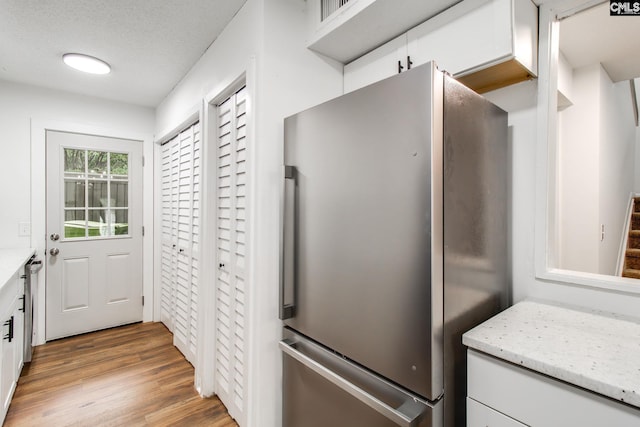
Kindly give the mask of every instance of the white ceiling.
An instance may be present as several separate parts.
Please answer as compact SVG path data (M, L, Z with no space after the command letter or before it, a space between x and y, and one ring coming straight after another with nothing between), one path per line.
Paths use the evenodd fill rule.
M614 82L640 77L640 17L634 16L610 16L609 7L609 1L560 21L560 49L574 69L600 62Z
M201 56L247 0L22 0L0 0L0 79L30 84L150 107L156 107ZM60 58L67 52L82 53L97 57L109 63L113 69L110 74L103 76L85 74L67 67Z

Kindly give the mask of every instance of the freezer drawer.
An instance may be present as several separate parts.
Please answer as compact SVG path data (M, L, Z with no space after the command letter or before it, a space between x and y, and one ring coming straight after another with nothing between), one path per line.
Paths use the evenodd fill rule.
M285 329L285 339L279 343L283 353L283 384L284 394L283 427L335 427L360 425L371 427L429 427L442 425L441 417L442 399L435 403L427 402L403 390L311 341Z

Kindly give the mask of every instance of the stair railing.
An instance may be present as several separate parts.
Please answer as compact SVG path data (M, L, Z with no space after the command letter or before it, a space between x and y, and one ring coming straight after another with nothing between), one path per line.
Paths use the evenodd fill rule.
M619 249L616 276L622 276L624 269L625 260L626 256L626 251L628 244L630 225L632 220L632 216L634 211L634 197L640 197L640 194L635 193L631 193L629 200L626 217L626 221L624 221L623 230L621 241Z

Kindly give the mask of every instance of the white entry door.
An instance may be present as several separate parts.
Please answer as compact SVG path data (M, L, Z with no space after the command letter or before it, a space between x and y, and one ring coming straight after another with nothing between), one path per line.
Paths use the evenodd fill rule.
M46 131L47 219L46 336L48 340L135 322L142 320L142 142L137 141L54 131Z

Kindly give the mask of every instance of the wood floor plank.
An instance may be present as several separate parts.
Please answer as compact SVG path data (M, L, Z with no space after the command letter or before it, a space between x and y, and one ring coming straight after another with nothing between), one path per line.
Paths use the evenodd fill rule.
M32 362L24 368L5 421L4 427L58 426L63 427L184 426L238 427L218 398L201 399L193 387L194 369L172 344L172 334L160 323L145 323L125 326L59 340L36 347Z

